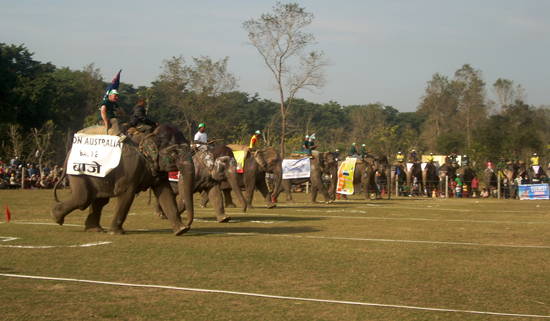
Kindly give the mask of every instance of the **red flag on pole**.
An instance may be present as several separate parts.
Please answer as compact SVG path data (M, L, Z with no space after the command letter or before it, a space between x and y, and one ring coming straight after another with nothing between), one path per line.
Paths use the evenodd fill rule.
M7 222L9 222L11 218L10 212L9 211L7 203L6 206L5 204L6 210Z

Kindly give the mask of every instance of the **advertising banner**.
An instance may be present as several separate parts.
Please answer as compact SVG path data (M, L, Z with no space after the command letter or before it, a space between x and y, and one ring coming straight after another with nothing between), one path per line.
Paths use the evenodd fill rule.
M338 180L337 193L351 195L354 193L354 187L353 183L354 171L357 159L358 158L352 157L348 157L341 165L338 171Z
M519 185L519 190L520 200L537 200L544 199L549 200L549 193L548 184L534 184L532 185Z

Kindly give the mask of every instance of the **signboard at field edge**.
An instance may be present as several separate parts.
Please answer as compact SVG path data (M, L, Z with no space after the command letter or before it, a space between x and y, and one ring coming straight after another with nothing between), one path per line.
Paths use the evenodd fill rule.
M544 199L549 200L549 188L548 184L534 184L532 185L519 185L519 190L520 200L537 200Z

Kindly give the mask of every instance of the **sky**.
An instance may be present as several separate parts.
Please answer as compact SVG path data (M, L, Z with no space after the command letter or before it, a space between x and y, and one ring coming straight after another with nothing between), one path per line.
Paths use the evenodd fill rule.
M336 102L343 106L379 103L391 106L402 112L415 111L429 81L436 72L453 79L456 71L466 64L483 73L489 99L497 100L491 85L499 78L511 80L525 89L527 103L535 106L550 105L549 75L550 69L550 0L449 1L445 0L368 1L351 1L301 0L296 2L315 16L314 22L303 31L314 34L317 43L306 47L307 51L322 51L334 64L326 68L327 85L319 92L299 91L296 97L317 103ZM193 57L208 56L216 61L229 57L228 68L238 79L239 90L264 99L278 101L278 92L273 89L273 76L266 67L254 46L248 44L247 32L241 27L246 20L260 18L263 13L271 13L276 1L213 0L195 1L182 0L130 1L19 0L15 1L0 0L0 43L22 45L34 54L33 59L78 71L91 63L100 70L104 80L109 81L122 68L121 81L138 86L150 86L162 72L163 60L183 56L189 64Z

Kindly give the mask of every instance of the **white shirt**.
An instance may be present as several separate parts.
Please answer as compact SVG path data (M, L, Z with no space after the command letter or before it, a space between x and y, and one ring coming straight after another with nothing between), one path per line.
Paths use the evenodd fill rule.
M206 132L201 133L199 130L195 135L194 137L194 141L202 142L202 143L206 144L207 142L207 136Z

